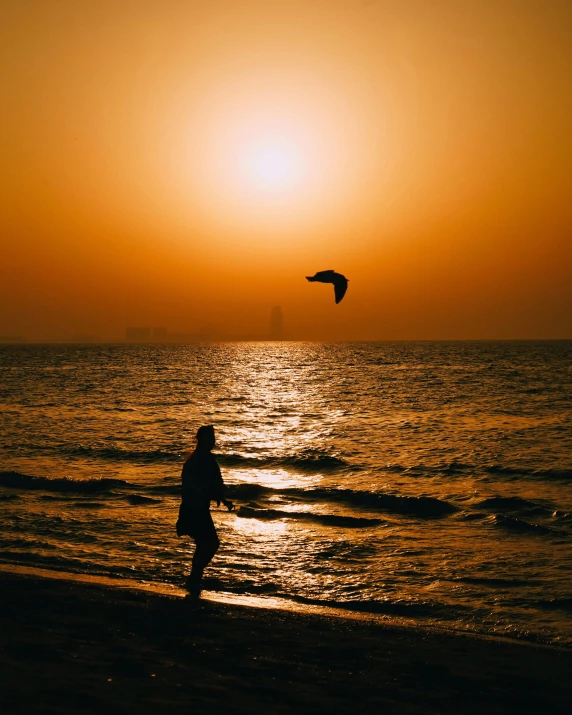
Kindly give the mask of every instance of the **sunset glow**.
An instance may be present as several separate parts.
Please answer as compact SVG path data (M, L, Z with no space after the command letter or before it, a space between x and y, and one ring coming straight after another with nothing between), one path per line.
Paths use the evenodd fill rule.
M303 183L303 162L299 151L293 146L289 146L287 142L270 142L253 142L252 146L247 146L239 155L239 166L246 179L252 183L252 187L265 193L279 194L286 193Z
M204 230L222 232L230 245L242 231L249 231L255 246L272 235L279 241L282 235L297 243L308 238L308 232L350 222L364 205L371 168L371 153L379 127L368 126L359 112L359 96L348 81L341 81L333 70L317 73L307 70L298 58L291 66L253 67L225 75L227 68L213 67L205 93L194 112L181 106L181 117L187 110L192 118L181 143L186 150L174 160L175 172L173 179L182 211L186 212L190 196L195 199L192 205L193 218L199 219ZM286 86L277 91L279 82Z
M572 63L570 3L527 3L388 2L225 0L218 4L141 2L135 14L129 4L63 2L9 3L3 24L5 107L1 120L4 154L0 335L63 340L84 336L105 340L123 339L128 325L164 326L172 333L196 334L210 324L218 337L266 334L271 306L281 305L290 337L305 339L500 338L569 336L572 307L569 284L571 209L569 69ZM351 292L335 311L304 284L304 275L333 266L351 279Z

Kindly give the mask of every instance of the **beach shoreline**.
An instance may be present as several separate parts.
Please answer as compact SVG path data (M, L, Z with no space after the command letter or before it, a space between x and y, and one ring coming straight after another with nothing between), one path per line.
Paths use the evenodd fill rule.
M233 607L237 606L241 608L285 611L311 616L352 620L395 628L410 629L416 631L442 633L452 636L461 636L468 635L475 638L503 642L527 643L572 652L572 648L566 640L562 642L552 642L532 634L523 634L508 632L490 632L469 627L461 628L423 618L406 617L399 615L382 613L362 608L346 608L308 602L303 599L290 598L268 595L257 595L224 590L214 590L207 577L203 582L201 601ZM3 574L84 584L106 588L146 593L178 599L189 599L189 594L181 579L181 585L165 582L140 580L74 571L69 571L8 563L0 563L0 581Z
M449 713L568 712L572 689L569 683L572 661L572 651L563 648L379 622L273 609L255 608L203 599L197 601L146 590L4 572L0 572L0 644L1 668L0 709L7 713L133 712L180 712L185 708L204 713L218 707L228 712L356 712Z

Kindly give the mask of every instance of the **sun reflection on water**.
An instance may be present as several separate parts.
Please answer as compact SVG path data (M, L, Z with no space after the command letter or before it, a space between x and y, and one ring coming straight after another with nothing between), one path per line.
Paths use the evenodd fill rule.
M301 346L278 342L274 347L260 351L254 346L247 350L249 359L237 361L232 367L224 388L230 399L241 401L232 403L231 409L234 415L238 410L240 418L226 428L220 439L221 449L241 446L244 456L296 454L322 446L330 431L323 421L324 416L332 420L332 412L323 410L327 401L320 382L311 379L319 366L308 360L307 351Z
M299 488L312 485L315 481L317 475L310 475L300 474L290 470L279 468L273 468L271 469L233 469L231 477L225 480L228 484L245 483L254 484L275 489L280 489Z
M237 532L246 538L251 539L263 539L271 543L277 539L285 537L292 528L290 524L284 520L266 521L255 519L246 519L238 517L233 524L233 530Z

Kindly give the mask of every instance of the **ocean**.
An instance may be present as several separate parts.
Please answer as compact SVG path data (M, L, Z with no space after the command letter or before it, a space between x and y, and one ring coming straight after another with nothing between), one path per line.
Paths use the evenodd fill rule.
M205 589L360 612L363 617L398 619L433 626L572 646L572 341L396 342L360 343L273 342L176 345L0 345L0 564L177 586L188 576L193 545L175 534L183 459L200 424L216 425L216 454L236 512L212 508L222 546L205 575Z

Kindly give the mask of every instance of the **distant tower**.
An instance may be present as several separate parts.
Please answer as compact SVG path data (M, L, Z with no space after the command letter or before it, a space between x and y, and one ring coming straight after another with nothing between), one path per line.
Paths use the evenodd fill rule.
M270 339L275 340L279 340L283 338L283 315L281 306L276 306L271 309L270 324Z

